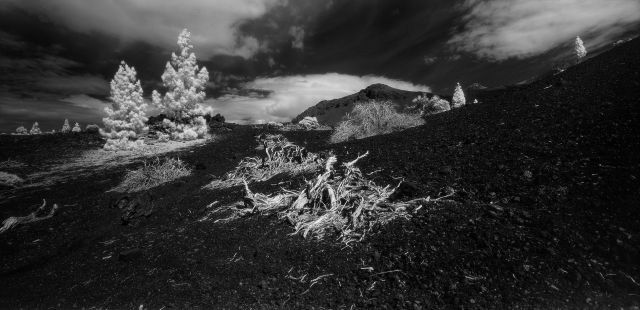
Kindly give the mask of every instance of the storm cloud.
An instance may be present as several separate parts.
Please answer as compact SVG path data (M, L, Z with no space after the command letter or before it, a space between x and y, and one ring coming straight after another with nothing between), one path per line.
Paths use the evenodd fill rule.
M245 20L259 17L282 1L278 0L202 0L184 1L162 0L126 0L104 1L66 0L34 0L30 1L14 0L3 0L4 6L14 6L47 18L74 31L84 33L97 32L107 34L126 41L141 41L165 48L174 48L178 33L184 28L190 29L197 53L205 57L209 57L215 54L237 55L246 58L250 57L256 52L259 45L254 38L246 38L238 35L238 25Z
M473 53L480 57L498 61L510 58L522 58L536 56L558 46L569 43L578 35L583 38L588 49L600 47L611 42L613 38L627 30L629 26L640 23L640 1L636 0L515 0L467 0L462 7L469 12L463 17L466 24L464 31L454 36L449 42L459 50Z
M307 108L323 100L338 98L352 94L372 84L381 83L396 88L407 90L427 92L431 90L428 86L376 76L356 76L334 73L320 74L276 77L272 78L259 78L244 85L245 89L261 90L266 92L257 92L252 95L228 95L215 99L208 100L207 103L214 108L214 113L220 113L229 119L240 123L277 121L282 122L289 121Z

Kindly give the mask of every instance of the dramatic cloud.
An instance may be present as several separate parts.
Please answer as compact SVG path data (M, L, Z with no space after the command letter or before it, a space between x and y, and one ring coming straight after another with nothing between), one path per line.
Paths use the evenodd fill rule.
M58 99L24 98L0 94L0 124L0 132L12 132L19 126L24 126L30 128L33 122L38 121L42 130L49 131L53 129L59 130L62 125L65 118L68 118L70 122L79 122L83 127L89 123L101 124L101 120L104 115L103 109L106 105L106 103L85 95L76 95L63 99Z
M247 58L253 55L259 45L255 38L246 38L239 35L238 24L245 20L259 17L282 0L199 0L185 1L163 0L128 0L106 1L62 0L51 1L47 0L4 0L0 6L12 5L48 18L73 30L83 33L99 32L117 37L126 41L141 41L167 48L174 49L179 32L186 27L191 31L196 51L201 56L207 57L217 54L237 55Z
M109 83L102 77L90 75L80 75L78 76L60 76L44 77L40 78L36 81L36 85L42 90L54 93L67 95L74 94L81 92L92 95L106 96L109 92Z
M429 92L430 88L426 86L375 76L365 76L361 77L334 73L309 75L265 78L257 79L244 85L245 89L263 90L270 91L268 95L257 93L248 96L228 95L215 99L208 100L207 104L213 107L215 113L222 113L228 120L241 123L276 121L281 122L289 121L307 108L323 100L339 98L355 93L371 84L382 83L395 88L407 90Z
M598 47L608 43L630 26L640 22L640 1L635 0L504 0L467 0L463 6L468 12L464 19L466 23L465 30L448 41L460 50L474 53L480 57L496 60L504 60L512 57L521 58L538 55L560 45L569 43L578 34L584 39L588 49Z

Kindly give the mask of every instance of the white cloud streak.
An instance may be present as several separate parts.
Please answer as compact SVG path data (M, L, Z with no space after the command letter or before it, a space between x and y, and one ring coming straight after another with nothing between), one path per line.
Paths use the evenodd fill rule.
M119 0L101 1L73 0L28 0L5 0L0 6L10 4L46 17L73 30L85 33L95 31L131 41L141 41L171 49L175 49L178 34L184 28L188 28L191 32L198 56L208 57L217 54L236 55L249 58L256 52L259 44L255 38L238 36L238 24L244 20L260 17L271 8L279 4L282 0L196 0L186 1L164 0Z
M473 53L480 57L499 61L511 58L524 58L539 55L555 47L572 42L577 34L584 39L588 49L599 47L612 41L631 25L640 23L640 1L636 0L477 0L467 0L463 6L469 12L464 18L466 26L464 31L454 36L449 42L458 50Z
M215 113L221 113L228 120L240 123L256 123L272 121L284 122L289 121L309 107L314 105L320 101L339 98L355 93L372 84L381 83L399 89L415 91L429 92L430 88L423 85L418 85L407 82L375 76L365 76L361 77L343 74L329 73L327 74L319 74L266 78L259 78L244 85L245 89L258 89L271 91L271 94L265 97L253 97L233 95L228 95L215 99L208 99L206 104L213 107Z

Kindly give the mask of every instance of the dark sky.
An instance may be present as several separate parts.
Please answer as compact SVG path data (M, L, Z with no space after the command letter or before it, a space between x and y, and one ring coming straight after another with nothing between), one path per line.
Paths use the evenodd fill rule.
M92 122L101 124L102 110L108 103L109 83L122 59L136 68L146 96L160 86L160 77L171 52L177 50L176 39L181 29L187 28L191 31L196 54L201 64L209 69L211 80L206 104L232 121L285 121L320 100L345 96L378 81L400 88L449 94L457 81L465 85L477 83L490 87L516 83L546 72L556 64L570 60L574 36L580 35L589 51L593 53L609 46L615 41L637 35L640 18L640 0L472 0L462 1L440 0L205 0L185 1L163 0L0 0L0 132L13 131L19 124L28 127L37 120L45 130L61 127L64 117L85 124Z

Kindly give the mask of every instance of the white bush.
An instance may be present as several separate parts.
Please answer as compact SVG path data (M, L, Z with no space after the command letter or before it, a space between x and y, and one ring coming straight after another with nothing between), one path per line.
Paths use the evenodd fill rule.
M118 139L108 139L103 147L105 150L112 151L117 151L122 150L124 151L129 150L135 150L144 147L144 141L139 139L140 140L131 140L125 137Z
M75 133L77 133L81 132L81 129L79 123L76 122L74 126L71 131Z
M42 133L39 127L39 126L38 122L35 122L32 126L32 127L29 133L33 135L37 134L41 134Z
M302 126L306 129L308 130L311 129L315 129L320 127L320 125L317 119L317 117L313 117L307 116L301 120L297 123Z
M574 52L578 60L583 58L587 55L587 51L585 47L583 42L579 36L576 36L576 38L574 42Z
M451 110L450 103L446 100L441 98L435 95L430 98L425 95L423 96L419 96L413 99L412 102L417 104L423 115L435 114Z
M461 86L458 82L457 84L454 91L452 101L451 108L458 108L463 106L467 103L466 102L465 96Z
M199 68L196 61L196 55L192 52L191 35L185 28L180 34L177 42L180 48L179 54L172 53L171 59L166 65L162 78L163 84L167 89L163 97L155 89L152 94L153 103L161 108L162 112L168 116L169 120L162 121L164 126L171 129L170 134L173 140L191 140L204 137L208 131L206 121L202 116L206 114L206 110L201 105L205 98L205 88L210 76L205 67Z
M396 111L391 102L387 101L368 101L370 102L357 103L352 112L347 115L345 121L341 122L335 130L330 139L332 143L336 143L353 139L359 139L377 135L385 134L424 124L424 121L419 114L404 114Z
M23 135L24 135L28 134L28 130L23 126L19 126L16 130L16 134Z
M61 133L69 133L71 131L71 127L70 127L68 119L65 119L63 126L61 130Z
M124 150L144 144L140 139L134 143L129 143L122 140L134 140L149 130L146 124L147 118L144 110L146 106L142 98L143 93L140 82L137 78L135 68L128 66L123 60L111 83L111 93L112 107L104 108L107 115L103 120L105 130L100 130L101 134L108 139L104 149L112 149L122 146Z

